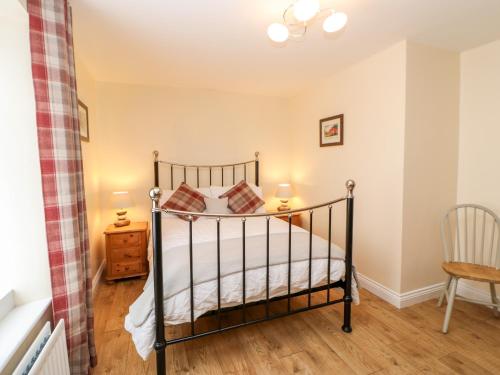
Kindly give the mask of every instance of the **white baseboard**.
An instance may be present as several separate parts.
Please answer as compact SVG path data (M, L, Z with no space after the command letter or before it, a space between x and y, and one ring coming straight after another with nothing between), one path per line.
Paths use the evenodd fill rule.
M399 293L375 281L364 275L358 273L357 276L361 287L369 291L389 303L398 308L402 308L431 299L437 298L443 290L444 282L431 285L418 289L403 293ZM490 293L461 280L459 283L457 290L457 294L463 297L488 302L490 301Z
M364 275L357 273L357 278L359 282L361 288L363 288L389 303L399 308L400 308L400 295L396 292L391 289Z
M94 298L96 291L102 276L105 266L105 260L103 260L100 265L92 281L92 297Z
M434 284L421 288L400 294L400 304L399 308L403 308L432 299L438 298L443 290L445 283L441 281L441 283Z

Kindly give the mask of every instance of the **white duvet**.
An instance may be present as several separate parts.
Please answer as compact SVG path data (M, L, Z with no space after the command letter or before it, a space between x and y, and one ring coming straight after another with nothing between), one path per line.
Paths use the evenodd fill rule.
M164 282L164 323L173 325L190 322L189 223L176 217L162 217L163 274ZM193 223L194 319L217 308L217 268L216 219L201 218ZM226 307L242 304L242 222L240 218L221 219L220 229L221 237L221 306ZM265 299L266 291L266 217L246 219L246 303ZM145 360L153 349L155 334L154 295L151 271L145 286L144 291L129 308L129 313L125 318L125 329L131 333L137 351ZM288 223L275 218L270 218L270 297L287 294L288 276ZM308 288L309 278L309 232L292 225L292 254L291 283L292 293ZM313 248L311 277L312 287L327 284L328 242L313 234L312 239ZM332 243L331 252L331 283L340 280L345 275L344 251ZM354 278L352 292L355 303L360 301Z

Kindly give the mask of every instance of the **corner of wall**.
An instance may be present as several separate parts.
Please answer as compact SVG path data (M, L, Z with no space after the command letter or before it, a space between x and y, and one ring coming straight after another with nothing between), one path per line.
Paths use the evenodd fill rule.
M19 2L26 11L27 9L27 0L18 0Z
M459 109L459 57L458 53L408 41L406 53L407 57L406 66L404 161L403 202L401 285L401 292L406 292L437 283L444 277L440 268L442 253L439 230L440 220L443 212L455 203L457 186Z
M99 143L99 125L97 121L97 114L96 83L94 79L79 55L75 55L75 59L77 80L77 86L78 98L87 105L89 113L89 142L81 141L84 172L84 179L87 208L87 216L89 236L91 275L94 279L99 274L104 256L104 248L102 216L101 191L101 179Z

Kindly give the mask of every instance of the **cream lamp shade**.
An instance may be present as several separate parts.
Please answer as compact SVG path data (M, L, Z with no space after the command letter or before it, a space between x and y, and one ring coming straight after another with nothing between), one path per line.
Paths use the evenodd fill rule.
M280 199L281 203L282 203L278 208L279 211L285 211L290 209L290 207L286 204L288 203L288 199L293 197L293 193L291 185L288 183L281 183L283 184L279 184L275 196Z
M111 198L112 208L117 209L117 221L113 224L118 227L128 225L130 224L130 220L126 218L127 208L132 207L133 203L129 194L127 191L120 191L118 192L113 192Z
M121 209L128 208L132 206L132 202L129 193L126 191L120 191L118 192L113 192L112 195L112 207L116 209Z

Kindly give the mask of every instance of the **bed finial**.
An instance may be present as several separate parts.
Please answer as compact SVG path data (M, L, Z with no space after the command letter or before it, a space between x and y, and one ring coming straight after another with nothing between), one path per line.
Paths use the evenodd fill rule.
M153 187L150 191L149 193L150 197L153 202L154 208L157 208L157 206L159 202L160 196L161 198L162 193L161 189L158 187Z
M347 180L345 185L348 191L347 199L348 198L353 198L353 191L356 185L355 181L351 179L350 179L348 180Z
M259 160L259 153L257 150L255 153L255 160Z
M155 150L153 152L154 157L154 161L156 162L158 161L159 151Z

